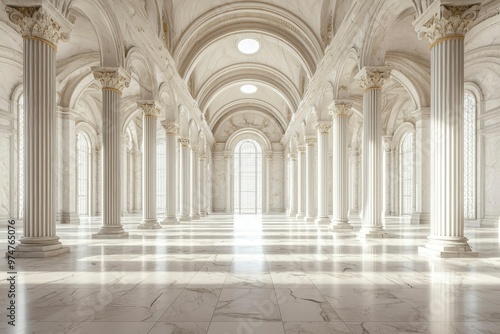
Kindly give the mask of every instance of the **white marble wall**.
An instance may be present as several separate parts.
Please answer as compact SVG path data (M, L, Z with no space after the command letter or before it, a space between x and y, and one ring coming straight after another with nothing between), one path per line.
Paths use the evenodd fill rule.
M498 221L500 218L500 132L496 135L485 137L484 144L484 171L485 175L484 190L485 200L484 215L487 220Z
M11 167L11 157L14 157L11 154L11 137L9 134L0 132L0 218L4 219L10 217L15 217L15 213L11 211L11 189L16 186L11 183L10 171Z
M212 160L212 187L212 203L214 212L225 212L226 194L226 163L223 152L214 152Z

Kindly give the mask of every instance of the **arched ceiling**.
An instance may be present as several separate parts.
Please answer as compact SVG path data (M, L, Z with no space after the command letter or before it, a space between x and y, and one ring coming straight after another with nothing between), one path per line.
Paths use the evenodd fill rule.
M232 127L245 125L243 111L257 113L256 119L248 123L268 124L279 136L273 135L273 139L279 141L279 137L284 134L292 115L296 112L308 83L322 58L324 45L321 36L321 13L325 0L291 0L287 1L265 0L258 2L221 0L203 1L165 0L167 8L171 9L170 16L169 38L172 42L172 55L177 65L177 70L189 87L211 130L218 139L226 138L220 132L220 127L230 122ZM248 55L237 49L238 42L245 38L251 38L259 41L260 47L256 53ZM257 86L257 91L251 95L240 91L240 87L245 84L251 84Z

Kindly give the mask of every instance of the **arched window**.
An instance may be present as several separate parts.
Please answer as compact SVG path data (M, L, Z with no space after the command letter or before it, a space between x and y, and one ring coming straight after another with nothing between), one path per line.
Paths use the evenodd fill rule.
M83 133L78 133L77 136L77 194L78 214L83 215L89 215L89 163L90 148L89 141Z
M466 92L464 95L464 217L467 219L476 219L476 195L475 197L476 180L475 176L476 172L476 100L473 94Z
M24 135L25 116L24 101L24 97L22 93L18 99L17 104L18 102L18 162L18 218L21 219L23 218L24 203L24 149L25 145L24 144L25 140Z
M237 214L256 214L262 212L262 155L260 146L255 140L242 140L236 145L234 155L234 212Z
M400 152L401 170L401 193L402 207L401 205L403 215L409 215L413 213L414 209L414 162L414 152L415 150L413 133L407 133L403 138L401 142Z
M156 165L157 181L157 209L158 213L166 213L166 148L165 143L157 143L157 149L156 153L157 157L156 161L157 167Z

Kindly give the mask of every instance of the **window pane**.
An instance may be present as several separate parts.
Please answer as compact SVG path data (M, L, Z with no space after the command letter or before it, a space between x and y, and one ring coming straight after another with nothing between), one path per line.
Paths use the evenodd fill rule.
M22 93L18 100L18 145L19 149L18 162L18 215L20 219L23 218L24 202L24 140L24 125L25 121L24 102L23 94Z
M402 208L402 215L408 215L413 213L413 209L414 177L414 141L412 133L409 133L404 136L402 141L400 150L401 172L401 186Z
M469 93L465 93L464 96L464 217L470 219L476 219L475 196L475 166L476 144L476 101L474 96Z
M248 213L251 214L260 213L262 209L262 157L260 147L254 140L243 140L236 145L234 156L234 203L235 213L240 214Z
M89 144L87 138L82 133L78 133L77 138L77 176L78 180L77 182L78 214L84 215L88 215L89 199L89 186L88 188L89 180Z

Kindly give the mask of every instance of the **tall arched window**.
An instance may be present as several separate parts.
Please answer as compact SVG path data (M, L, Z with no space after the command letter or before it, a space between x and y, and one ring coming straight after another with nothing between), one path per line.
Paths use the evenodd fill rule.
M90 148L89 141L83 133L78 133L77 136L77 192L78 214L83 215L89 215L89 162Z
M166 150L165 143L157 143L157 149L156 153L157 157L156 164L157 164L156 168L157 178L157 209L158 213L166 213Z
M467 219L476 219L476 198L475 194L476 180L475 176L476 172L476 100L473 94L466 92L464 95L464 217Z
M403 138L401 142L400 152L401 170L401 191L402 207L401 205L403 215L409 215L413 213L414 193L414 153L415 149L414 144L414 138L412 133L407 133Z
M242 140L236 145L234 155L234 212L237 214L256 214L262 212L262 154L260 146L255 140Z
M18 99L18 149L18 211L18 218L23 219L24 201L24 144L25 140L24 135L25 114L24 103L24 97L22 93Z

